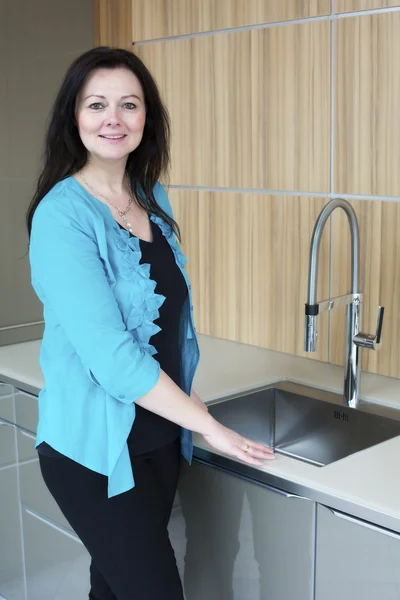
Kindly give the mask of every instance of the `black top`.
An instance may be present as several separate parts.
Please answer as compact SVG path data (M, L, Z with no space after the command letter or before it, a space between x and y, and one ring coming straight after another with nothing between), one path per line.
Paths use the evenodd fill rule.
M150 277L157 284L154 292L165 296L165 300L159 309L159 318L153 322L162 329L150 338L149 343L155 347L158 353L153 356L159 362L161 369L180 387L180 367L181 363L179 347L179 326L182 309L188 293L185 279L176 263L173 252L158 226L150 220L153 242L139 241L142 256L140 263L150 264ZM136 404L136 417L130 434L127 441L131 454L141 454L168 444L178 438L180 434L179 426L141 407ZM48 456L56 456L60 454L44 441L38 447L39 452Z
M159 363L162 370L180 387L180 375L179 324L183 305L187 296L187 288L185 280L179 268L176 264L173 252L158 226L150 220L153 240L151 243L140 239L140 248L142 253L141 262L150 264L150 278L157 282L155 292L166 297L159 310L160 317L153 322L162 329L151 338L149 342L158 350L154 357ZM136 418L127 442L132 454L139 454L166 445L179 437L180 433L179 426L147 410L140 406L136 405Z

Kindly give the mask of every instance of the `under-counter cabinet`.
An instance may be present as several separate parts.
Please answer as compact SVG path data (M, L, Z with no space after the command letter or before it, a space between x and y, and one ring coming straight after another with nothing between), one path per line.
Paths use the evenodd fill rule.
M47 489L41 476L37 452L34 447L37 418L37 400L35 396L0 383L0 595L9 600L75 600L87 598L89 589L89 555L67 522Z
M186 600L313 600L314 586L315 503L299 497L286 494L280 491L205 465L194 462L190 468L184 463L179 489L180 504L174 509L170 527L171 539L184 580Z
M0 419L0 595L9 600L21 600L25 598L21 519L18 484L18 475L15 430L15 425Z
M23 520L24 546L27 590L27 600L82 600L88 597L89 587L89 570L90 558L83 545L74 534L43 518L28 508L23 507L22 516Z
M378 527L319 505L317 509L316 583L316 600L400 600L400 535Z

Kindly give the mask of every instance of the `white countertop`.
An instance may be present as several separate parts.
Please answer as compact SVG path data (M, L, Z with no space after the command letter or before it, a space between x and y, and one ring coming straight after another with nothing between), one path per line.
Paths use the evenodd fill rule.
M343 369L333 365L205 336L199 336L201 359L193 386L205 402L224 396L284 379L311 386L341 393L343 385ZM400 454L400 436L323 467L319 467L288 457L280 455L260 468L283 478L328 494L334 497L399 520L395 529L400 532L400 479L397 475L397 465ZM40 340L0 347L0 376L40 389L43 385L43 379L38 363ZM363 373L361 385L361 397L365 400L400 409L400 380ZM201 436L195 436L196 446L208 448Z

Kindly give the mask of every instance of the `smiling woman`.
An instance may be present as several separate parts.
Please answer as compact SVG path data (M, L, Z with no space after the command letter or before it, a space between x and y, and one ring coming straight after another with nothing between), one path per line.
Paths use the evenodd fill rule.
M154 80L139 58L123 49L95 48L76 59L67 73L54 106L47 136L44 168L27 217L30 234L30 260L33 286L44 307L45 332L41 349L41 366L46 386L40 391L37 442L41 471L48 489L92 556L90 599L95 600L183 600L183 592L167 528L178 480L181 454L190 462L192 454L192 431L200 432L211 446L253 465L272 457L270 450L218 424L191 387L199 356L192 309L191 290L178 240L179 233L166 192L158 180L169 162L169 120Z

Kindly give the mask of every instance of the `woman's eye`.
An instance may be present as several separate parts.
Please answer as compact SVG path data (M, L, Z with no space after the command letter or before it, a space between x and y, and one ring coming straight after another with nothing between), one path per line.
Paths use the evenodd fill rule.
M88 107L94 110L98 110L104 107L103 106L101 103L93 103Z
M136 108L136 104L129 102L128 102L123 105L123 106L129 110L132 110Z

